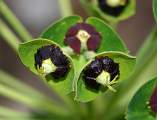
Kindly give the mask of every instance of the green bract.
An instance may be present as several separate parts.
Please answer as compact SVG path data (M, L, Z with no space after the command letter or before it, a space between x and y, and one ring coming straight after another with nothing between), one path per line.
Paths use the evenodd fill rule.
M98 5L98 0L89 0L91 1L87 0L80 0L80 1L89 14L93 15L97 17L100 17L104 19L110 23L112 24L117 23L120 21L124 20L135 14L135 8L136 4L135 0L129 0L129 3L128 4L121 14L117 16L114 16L107 14L101 10L99 6Z
M156 117L154 112L153 114L150 108L149 109L150 105L149 107L149 102L154 90L157 85L157 78L153 79L140 88L135 95L131 101L128 108L127 115L127 120L156 120Z
M97 18L93 17L89 17L85 22L92 25L101 35L102 37L101 43L96 53L98 53L106 51L120 51L125 52L127 53L128 51L125 45L121 40L121 39L117 33L103 21ZM65 35L69 28L78 23L83 22L82 18L78 16L69 16L71 17L67 17L59 21L54 24L50 25L41 35L41 38L44 38L49 39L57 43L62 47L64 46L65 47L64 41Z
M102 37L101 45L100 46L96 52L99 53L106 51L121 51L127 53L128 53L128 50L124 43L122 41L118 34L108 25L103 21L95 17L90 17L85 21L89 24L93 25L96 29L98 31L101 33Z
M120 81L124 80L130 76L133 71L136 61L135 57L133 57L121 52L105 52L103 53L102 53L96 56L97 57L107 56L113 60L115 62L119 64L120 75L118 79L117 80L118 82L122 82ZM82 102L86 102L90 101L94 99L99 95L103 93L102 92L100 91L96 92L86 88L83 77L83 70L78 80L77 85L76 95L75 99ZM87 65L91 62L90 60ZM84 66L84 70L85 68L87 66ZM102 91L104 92L106 90Z
M38 75L39 75L39 74L36 69L35 66L35 60L34 56L38 49L44 46L49 45L54 45L58 46L57 44L49 40L40 38L38 39L36 39L32 41L20 44L18 51L19 49L19 55L21 60L23 64L27 67L33 72ZM72 91L72 87L74 76L74 72L72 60L66 55L68 59L70 62L70 69L68 73L64 78L59 78L62 80L57 80L57 82L51 78L47 77L49 78L44 78L48 83L49 85L53 87L53 89L57 90L58 91L62 94L67 94L71 92ZM43 77L42 75L41 77Z

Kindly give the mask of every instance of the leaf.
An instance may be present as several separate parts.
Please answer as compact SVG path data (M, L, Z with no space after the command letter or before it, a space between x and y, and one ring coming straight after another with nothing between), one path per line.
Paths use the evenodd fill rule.
M153 11L156 22L157 22L157 0L153 0Z
M118 81L120 81L124 80L130 76L133 71L136 61L137 60L133 57L121 52L116 52L110 51L112 52L105 52L98 55L96 56L98 57L103 56L107 56L112 59L113 59L114 62L119 63L120 73L120 78L119 76ZM92 91L86 88L82 75L83 75L83 72L82 72L77 83L77 88L76 95L75 99L82 102L87 102L95 99L98 95L102 94L102 92L101 91L97 92ZM91 60L87 65L92 61L93 60ZM84 69L86 67L85 65Z
M97 53L100 53L106 51L120 51L128 53L127 47L125 45L117 33L108 25L103 21L97 18L93 17L89 17L86 21L88 23L94 26L98 32L102 35L102 40L100 46L97 51Z
M81 17L77 16L69 16L71 17L66 17L49 26L41 35L41 38L44 38L49 39L59 44L61 47L65 46L64 43L64 38L66 33L69 28L79 22L83 22L82 21Z
M139 89L134 96L130 103L128 107L127 116L126 115L127 120L156 120L155 115L151 110L149 107L149 102L152 95L154 91L157 86L157 78L156 78L152 79L152 80L148 82Z
M19 49L19 55L21 60L23 64L27 67L33 72L38 75L39 75L35 67L35 65L34 54L38 51L36 50L42 47L42 46L54 44L56 45L57 44L52 41L46 39L38 38L40 39L36 39L32 41L20 44ZM46 81L47 79L49 85L53 87L52 88L56 90L61 94L67 94L71 92L72 90L72 85L74 77L74 72L72 60L67 56L71 64L71 68L69 72L68 73L65 78L61 78L63 79L65 79L58 82L54 82L54 81L51 77L51 81L50 78L46 78Z

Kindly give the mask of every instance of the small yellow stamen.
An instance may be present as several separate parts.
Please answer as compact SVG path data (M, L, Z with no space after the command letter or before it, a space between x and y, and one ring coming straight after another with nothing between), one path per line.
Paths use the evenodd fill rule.
M116 78L117 80L118 75L111 81L110 82L111 78L110 73L106 72L107 71L102 71L100 75L96 78L97 82L104 86L110 88L108 89L114 92L116 92L116 91L111 85L115 84L116 82L117 84Z
M39 73L39 74L44 75L46 75L50 73L55 71L56 69L56 67L52 62L50 58L42 61L42 66L39 68L38 66L37 69Z
M87 31L83 30L79 30L76 36L81 42L81 47L84 49L88 48L87 47L87 41L90 37L90 35Z
M113 7L124 6L125 5L127 1L125 0L107 0L106 2L109 6Z
M107 85L106 86L110 83L110 74L108 72L104 71L102 71L100 75L96 78L97 82L103 85Z

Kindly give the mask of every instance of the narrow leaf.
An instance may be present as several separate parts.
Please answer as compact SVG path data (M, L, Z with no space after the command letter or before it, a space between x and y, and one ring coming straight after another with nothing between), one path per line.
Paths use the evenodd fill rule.
M157 23L157 0L153 0L153 8L154 16Z

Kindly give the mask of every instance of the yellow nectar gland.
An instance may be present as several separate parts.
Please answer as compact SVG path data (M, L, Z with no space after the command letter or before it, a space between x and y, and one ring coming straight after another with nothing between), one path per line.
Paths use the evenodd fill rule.
M90 35L87 31L83 30L79 30L76 36L81 42L81 47L86 49L87 47L87 41L90 37Z
M106 0L107 4L112 7L124 6L126 4L126 0Z
M39 73L39 74L44 75L46 75L50 73L55 71L56 69L56 67L52 62L50 58L42 61L42 66L39 68L38 66L37 69Z
M107 71L102 71L100 75L96 78L97 82L106 87L107 86L111 91L116 92L116 91L111 85L115 84L116 82L117 84L116 78L117 80L118 74L111 82L110 80L111 78L110 73L106 72Z

